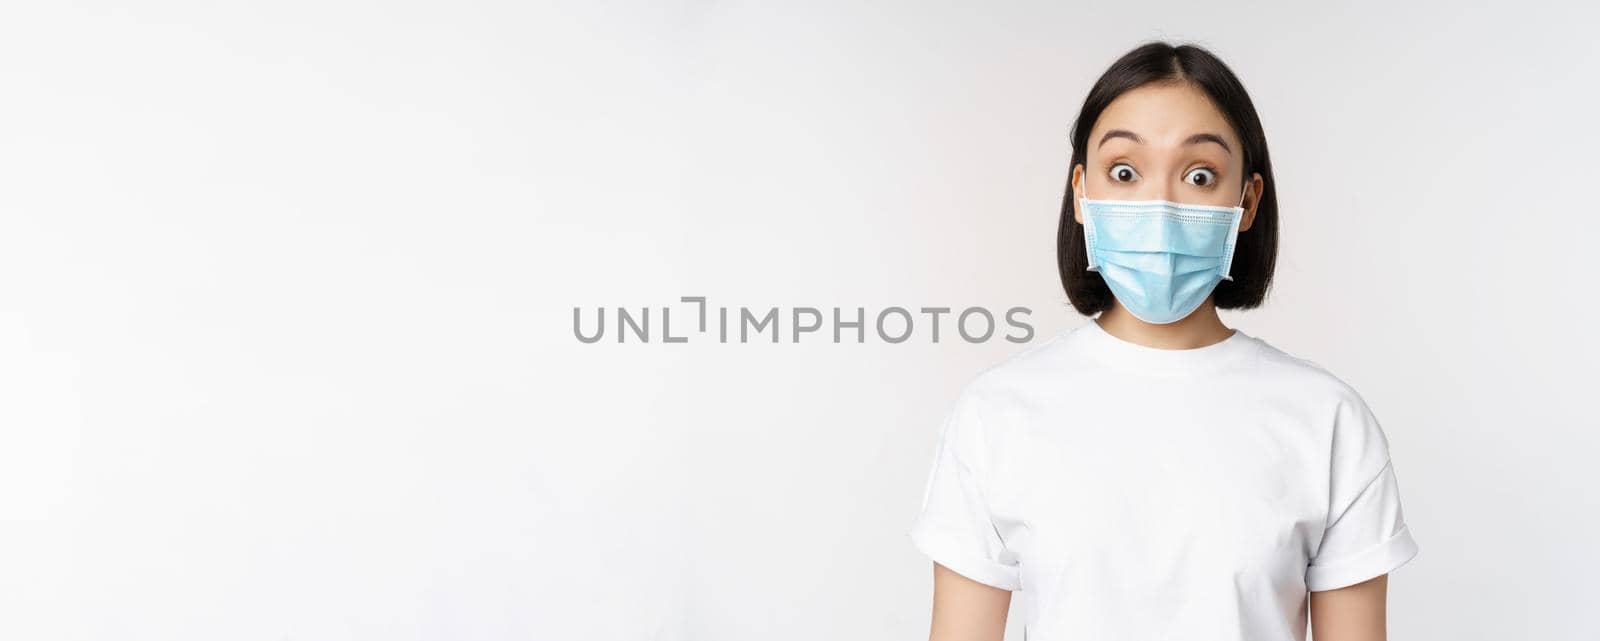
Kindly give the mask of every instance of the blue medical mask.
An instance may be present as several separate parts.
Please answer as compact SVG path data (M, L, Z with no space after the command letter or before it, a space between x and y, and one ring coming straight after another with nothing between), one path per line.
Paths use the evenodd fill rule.
M1221 280L1231 280L1230 269L1246 193L1241 193L1240 206L1231 207L1188 204L1161 200L1093 200L1082 195L1078 207L1083 214L1089 271L1099 272L1118 301L1136 317L1148 323L1165 324L1182 319L1198 308Z

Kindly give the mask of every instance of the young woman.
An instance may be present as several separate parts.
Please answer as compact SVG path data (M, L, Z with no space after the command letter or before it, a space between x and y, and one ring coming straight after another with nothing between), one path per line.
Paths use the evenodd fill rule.
M1308 618L1316 641L1383 641L1387 575L1419 551L1406 526L1385 433L1358 392L1325 369L1221 322L1216 310L1259 307L1271 281L1276 256L1277 212L1274 181L1262 126L1244 87L1224 64L1202 48L1151 43L1117 60L1091 89L1072 131L1073 160L1058 235L1059 274L1074 309L1094 318L983 372L965 385L942 432L918 517L908 535L934 563L933 641L1000 640L1014 590L1023 594L1024 637L1029 640L1305 640Z

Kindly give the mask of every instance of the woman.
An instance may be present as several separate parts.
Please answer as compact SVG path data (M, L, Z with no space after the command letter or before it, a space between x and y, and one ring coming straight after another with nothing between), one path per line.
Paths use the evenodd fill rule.
M1074 309L1096 317L981 373L964 387L943 430L911 541L936 563L932 640L1001 640L1013 591L1023 591L1024 637L1030 640L1305 640L1308 618L1316 641L1379 641L1385 638L1386 575L1418 553L1404 520L1386 436L1361 395L1328 371L1221 322L1216 310L1259 307L1274 271L1277 226L1274 181L1261 123L1243 86L1224 64L1202 48L1151 43L1134 50L1113 64L1091 89L1072 131L1073 156L1058 236L1059 273Z

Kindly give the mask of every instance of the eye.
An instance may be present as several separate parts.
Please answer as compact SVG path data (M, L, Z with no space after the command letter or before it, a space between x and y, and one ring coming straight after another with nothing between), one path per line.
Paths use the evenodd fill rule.
M1213 185L1216 181L1216 174L1212 170L1202 167L1191 170L1185 177L1185 182L1198 186L1205 187Z
M1116 163L1110 169L1109 173L1110 179L1114 182L1125 182L1132 181L1140 176L1128 163Z

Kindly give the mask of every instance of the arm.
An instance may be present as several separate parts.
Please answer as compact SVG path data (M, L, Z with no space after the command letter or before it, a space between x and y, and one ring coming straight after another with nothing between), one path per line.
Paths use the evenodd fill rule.
M1386 603L1387 573L1359 583L1336 589L1311 592L1309 606L1313 641L1386 641Z
M930 641L1003 641L1012 592L974 581L934 562L934 594Z

